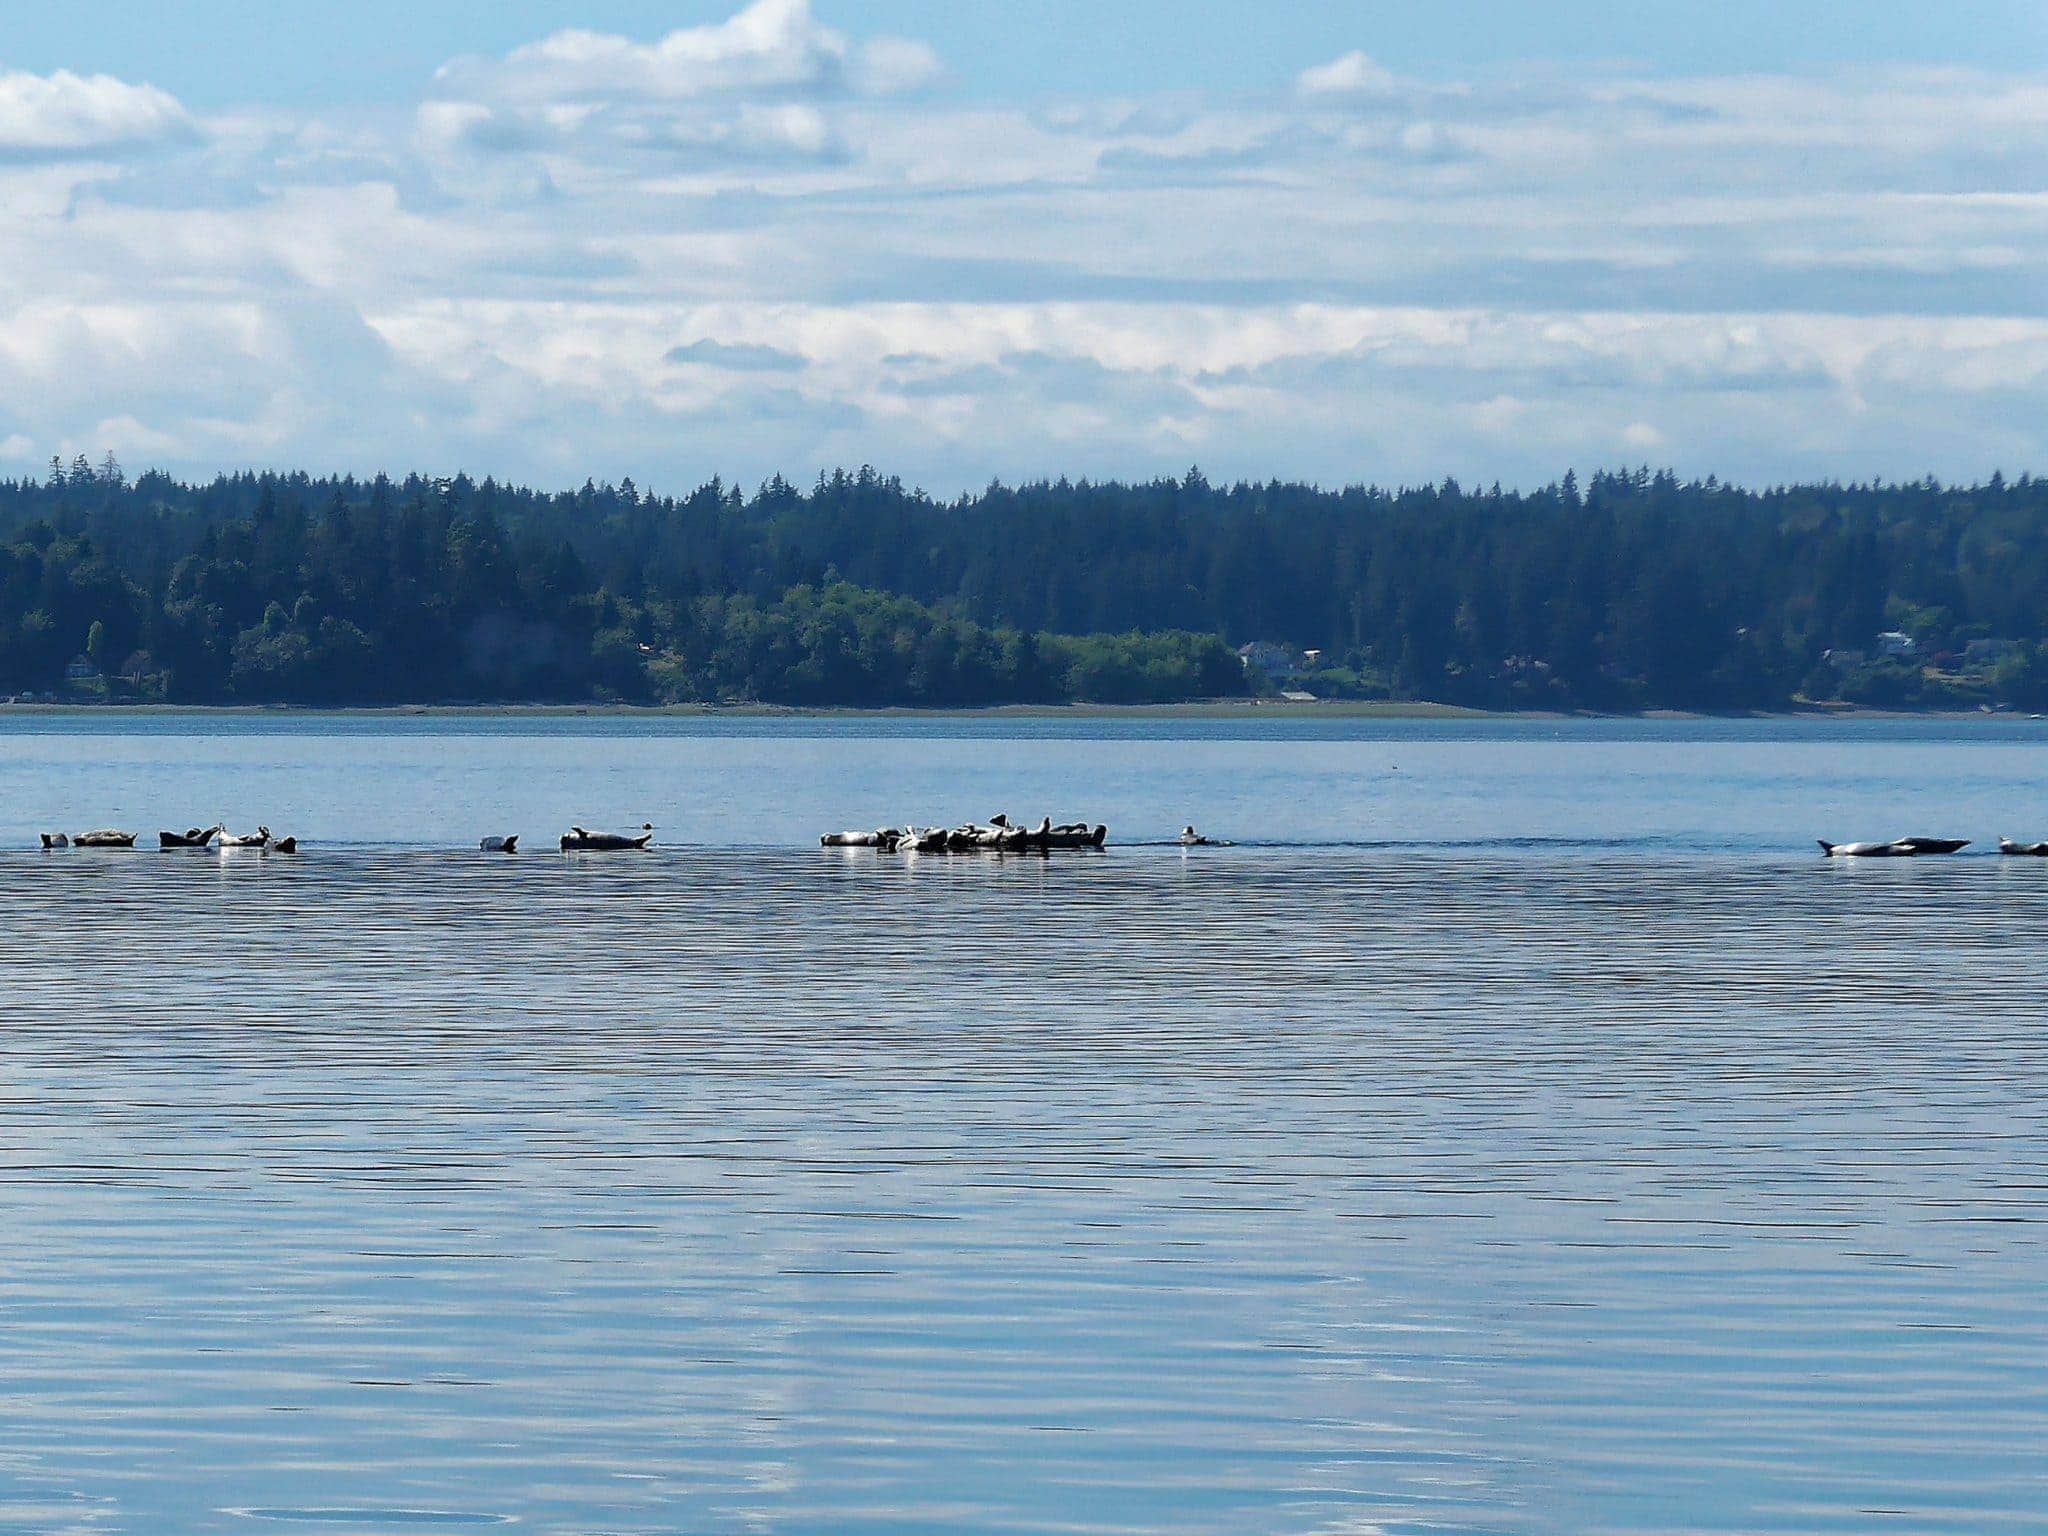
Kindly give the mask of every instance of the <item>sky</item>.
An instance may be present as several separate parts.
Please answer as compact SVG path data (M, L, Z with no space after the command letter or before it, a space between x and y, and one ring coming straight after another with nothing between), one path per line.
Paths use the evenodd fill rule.
M1435 0L1181 0L763 0L717 3L217 0L59 6L0 0L0 476L82 452L199 476L246 467L487 474L552 486L626 477L662 490L869 463L939 494L1040 476L1142 477L1200 467L1213 479L1544 484L1567 469L1646 463L1751 483L2048 470L2048 6L2020 4Z

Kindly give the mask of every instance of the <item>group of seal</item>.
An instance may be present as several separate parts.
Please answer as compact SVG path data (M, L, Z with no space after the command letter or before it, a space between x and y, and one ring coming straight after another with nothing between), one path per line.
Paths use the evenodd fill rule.
M299 851L296 836L275 837L267 826L259 826L254 833L232 834L220 822L211 827L159 832L160 850L244 849L287 854ZM624 834L591 831L577 826L560 838L562 851L601 851L644 850L649 846L653 832L652 823L644 823L636 833ZM109 828L75 834L39 833L41 846L45 851L71 848L133 849L138 834ZM516 853L518 834L482 838L479 846L483 852Z
M914 826L822 834L822 847L872 847L884 852L928 853L1049 851L1055 849L1101 849L1107 840L1107 826L1082 823L1053 824L1047 815L1036 828L1014 827L1005 814L997 814L985 824L970 823L955 828Z
M137 834L109 829L102 829L69 835L61 832L40 834L41 845L44 850L62 849L68 847L87 848L133 848Z
M230 834L221 822L209 828L192 827L183 832L159 831L160 850L205 850L217 841L221 850L244 848L287 854L296 853L299 847L295 836L275 837L267 826L260 826L255 833ZM46 850L69 848L98 849L133 849L137 840L137 833L108 829L101 829L77 834L43 833L39 835L42 848Z
M955 828L914 826L822 834L823 847L872 847L884 852L949 853L980 851L1049 851L1055 849L1100 849L1106 845L1107 826L1082 822L1055 825L1047 815L1036 828L1012 826L1006 814L997 814L985 824L970 823ZM244 849L289 854L299 851L296 837L275 837L266 825L248 834L230 834L221 822L211 827L159 832L159 848L202 850L216 844L223 850ZM1884 841L1818 842L1824 856L1840 858L1905 857L1952 854L1969 845L1970 840L1913 836ZM644 822L635 833L610 833L574 826L559 839L562 852L645 851L652 841L653 825ZM138 834L109 828L73 834L41 833L42 849L133 849ZM2018 842L2000 837L1999 850L2002 855L2048 857L2048 841ZM1229 841L1200 835L1191 824L1183 829L1176 843L1183 847L1229 847ZM517 852L518 834L481 838L480 851L510 854Z
M1969 845L1970 839L1933 838L1916 836L1884 841L1834 843L1816 839L1825 857L1905 857L1952 854ZM2001 837L2000 852L2007 854L2048 854L2048 844L2017 844Z
M1054 849L1100 849L1106 845L1107 826L1082 823L1053 824L1047 815L1036 828L1014 827L1003 813L982 824L969 823L959 827L899 828L828 833L819 838L823 847L872 847L884 852L949 853L980 851L1048 851ZM231 834L220 822L211 827L159 832L160 849L205 849L217 842L222 850L245 848L287 854L299 851L296 837L274 837L267 825L247 834ZM1844 858L1950 855L1969 845L1970 840L1913 836L1884 841L1818 842L1824 856ZM645 822L635 833L610 833L574 826L559 839L562 852L644 851L651 844L653 825ZM134 848L138 834L110 828L73 834L41 833L42 849ZM2016 842L2001 836L1998 849L2002 855L2048 857L2048 841ZM1176 843L1183 847L1232 846L1228 841L1203 836L1191 825L1184 827ZM517 852L518 834L481 838L480 851L510 854Z
M1969 839L1943 839L1920 837L1907 837L1885 841L1862 841L1831 843L1823 839L1816 839L1825 857L1907 857L1935 854L1951 854L1968 845Z
M559 846L562 851L592 852L645 850L651 842L653 827L651 823L643 823L637 832L625 834L593 831L577 826L561 836ZM519 834L485 836L478 843L480 852L514 854L518 850Z
M1943 839L1920 837L1908 837L1885 842L1831 843L1817 839L1825 857L1904 857L1951 854L1969 845L1969 839ZM2009 856L2048 857L2048 841L2019 842L2001 836L1998 842L1999 854Z

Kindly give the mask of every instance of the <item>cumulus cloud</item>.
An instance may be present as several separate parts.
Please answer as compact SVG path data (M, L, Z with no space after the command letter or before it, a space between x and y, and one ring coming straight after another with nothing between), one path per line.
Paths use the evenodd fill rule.
M0 74L0 159L17 161L65 157L116 155L196 138L198 129L177 99L151 85L130 83L105 74L83 76L60 69L49 75L14 72Z
M398 380L387 348L348 305L301 293L256 303L241 299L126 300L115 302L45 300L0 307L0 386L19 434L36 442L40 457L110 448L139 460L194 467L205 462L344 462L394 435L412 412L448 409L429 379Z
M678 29L646 44L617 34L571 29L523 46L500 59L466 59L442 69L438 83L448 92L529 101L679 100L726 94L797 93L817 96L855 91L884 95L923 86L938 74L938 58L928 46L915 40L884 38L857 45L815 19L806 0L758 0L722 23Z
M829 164L850 158L848 141L824 109L842 102L879 99L914 90L936 77L940 66L931 48L915 40L882 37L857 44L815 19L806 0L759 0L720 24L677 29L651 42L586 30L563 30L498 58L456 60L437 73L435 98L421 105L416 123L423 146L440 155L554 155L602 165L626 157L647 157L683 169L783 160Z

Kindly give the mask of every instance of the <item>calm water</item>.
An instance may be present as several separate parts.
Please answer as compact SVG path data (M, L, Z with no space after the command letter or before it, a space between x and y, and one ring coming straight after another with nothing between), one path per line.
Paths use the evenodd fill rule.
M91 715L0 714L0 846L35 842L36 831L112 824L153 833L223 819L239 829L260 821L326 845L472 847L482 834L521 831L535 848L569 825L658 825L663 841L706 847L794 848L833 828L1042 814L1107 821L1120 842L1169 839L1189 820L1242 842L1448 846L1535 840L1567 845L1760 854L1811 849L1813 840L1923 834L2048 839L2048 722L2001 717L1955 722L1580 722L1044 719L536 718L172 716L122 723Z
M1821 861L1810 837L2048 835L2041 722L1835 725L236 721L1 720L0 869L0 1531L29 1533L538 1531L2037 1532L2048 1502L2048 860ZM1117 840L1162 838L1191 818L1245 847L915 861L805 846L824 827L989 813L1107 819ZM21 849L42 827L179 826L223 815L307 836L300 858ZM567 821L658 824L674 846L642 857L562 857L544 846ZM537 850L510 860L464 851L480 832L520 830Z

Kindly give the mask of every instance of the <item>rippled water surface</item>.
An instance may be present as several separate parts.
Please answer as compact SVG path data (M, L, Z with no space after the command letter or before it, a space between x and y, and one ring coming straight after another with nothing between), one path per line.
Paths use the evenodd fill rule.
M242 808L315 835L302 856L0 852L0 1531L795 1531L2034 1532L2048 1507L2048 860L1821 861L1805 836L2048 834L2026 722L1842 734L1707 726L1214 732L949 728L681 733L390 725L0 727L0 820L179 825ZM1237 849L906 860L801 845L892 790L942 816L1069 809L1158 837L1188 818L1249 836ZM638 857L565 857L543 846L563 818L674 823L673 846ZM536 850L505 860L445 844L523 828Z

